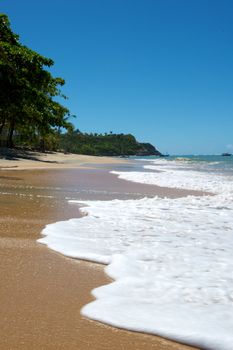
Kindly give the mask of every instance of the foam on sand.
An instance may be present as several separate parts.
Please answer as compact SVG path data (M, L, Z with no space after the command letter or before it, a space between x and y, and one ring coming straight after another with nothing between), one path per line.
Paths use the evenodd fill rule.
M107 264L105 271L115 281L107 285L92 290L96 300L82 308L82 314L90 318L118 327L155 334L207 349L231 350L233 342L233 261L232 257L233 245L233 218L232 183L229 178L224 181L218 186L218 175L215 179L209 174L200 174L206 177L208 190L213 189L210 184L217 190L224 189L218 196L188 197L175 199L159 198L145 198L138 200L87 201L81 210L87 214L80 219L73 219L49 225L43 230L44 237L38 241L69 257L85 259ZM184 170L179 170L173 180L175 185L179 183L179 175ZM172 170L163 168L163 175ZM148 173L152 178L156 173Z

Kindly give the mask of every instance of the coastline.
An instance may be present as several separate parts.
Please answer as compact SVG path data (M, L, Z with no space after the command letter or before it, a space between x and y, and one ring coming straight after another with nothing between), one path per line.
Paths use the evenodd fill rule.
M93 288L111 281L104 273L102 265L95 264L67 258L46 248L36 242L44 226L49 223L60 220L66 220L80 215L77 205L67 204L67 196L77 195L85 200L87 198L106 199L106 196L114 198L138 198L148 195L169 195L173 198L189 194L189 191L163 189L155 186L130 183L122 180L102 169L80 168L84 161L82 156L79 163L56 164L57 169L51 170L51 164L46 164L48 170L38 169L38 167L27 168L23 166L16 172L9 170L1 170L2 211L0 237L2 260L1 273L2 285L0 293L3 309L3 316L1 322L0 348L35 349L68 349L101 349L105 348L118 349L191 349L191 347L179 344L154 336L117 329L86 319L80 315L80 308L89 302L92 298L90 293ZM113 191L108 196L105 192L106 188ZM103 163L113 160L107 157ZM120 160L114 160L112 164L118 164ZM91 163L89 156L86 163ZM102 162L103 158L95 157ZM75 185L79 182L80 189ZM69 169L77 166L76 170Z

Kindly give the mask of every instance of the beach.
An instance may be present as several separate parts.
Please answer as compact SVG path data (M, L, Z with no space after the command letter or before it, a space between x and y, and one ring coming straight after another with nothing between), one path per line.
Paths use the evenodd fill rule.
M0 223L0 350L228 350L233 350L233 141L232 69L232 17L233 3L217 1L83 1L53 1L46 1L46 10L40 2L6 1L0 16Z
M136 349L191 349L191 347L183 345L152 335L138 333L111 327L88 319L80 315L80 309L95 298L90 294L92 289L111 282L110 278L104 273L102 265L69 258L50 250L37 242L45 225L58 221L81 217L80 208L82 200L138 199L148 196L181 197L199 192L164 188L156 186L134 183L119 179L113 174L109 174L109 167L116 168L127 166L127 161L121 159L65 155L47 155L39 160L0 160L1 223L0 230L1 267L0 272L1 279L0 296L1 300L0 343L0 349ZM76 199L80 199L80 205L67 202Z

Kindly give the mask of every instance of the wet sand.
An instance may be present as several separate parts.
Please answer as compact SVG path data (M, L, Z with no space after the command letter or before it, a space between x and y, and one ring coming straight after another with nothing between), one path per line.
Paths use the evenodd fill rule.
M46 247L36 242L44 225L56 221L81 216L77 204L67 204L67 198L77 199L81 201L86 199L139 198L146 196L160 195L174 197L186 195L191 192L180 190L161 189L155 186L136 184L119 179L102 168L100 169L69 169L21 171L0 171L0 206L1 210L0 223L0 252L1 256L0 275L1 282L0 291L1 316L0 321L0 350L20 349L49 349L91 349L95 350L102 349L125 349L134 350L155 349L159 350L192 349L190 347L179 344L154 336L121 330L86 319L80 315L80 308L92 299L91 290L96 287L111 281L103 272L103 266L67 258L50 250Z

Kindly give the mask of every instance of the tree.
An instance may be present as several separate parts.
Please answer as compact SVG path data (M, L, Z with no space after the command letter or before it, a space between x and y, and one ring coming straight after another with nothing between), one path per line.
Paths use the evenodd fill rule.
M5 14L0 14L0 136L4 129L7 133L7 146L13 147L13 135L16 132L22 135L30 130L34 137L39 142L43 141L49 134L53 134L56 127L69 129L72 125L67 121L70 114L69 110L58 102L54 101L54 97L58 97L67 98L61 94L60 87L64 85L65 81L61 78L54 78L47 69L54 64L52 59L44 57L20 43L19 36L12 32L8 18Z
M140 143L136 140L134 136L130 134L117 134L105 133L105 135L93 133L90 134L86 133L82 133L79 131L73 131L65 133L59 135L59 143L60 147L63 151L81 154L85 154L105 156L115 156L138 155L161 155L161 153L148 143Z

